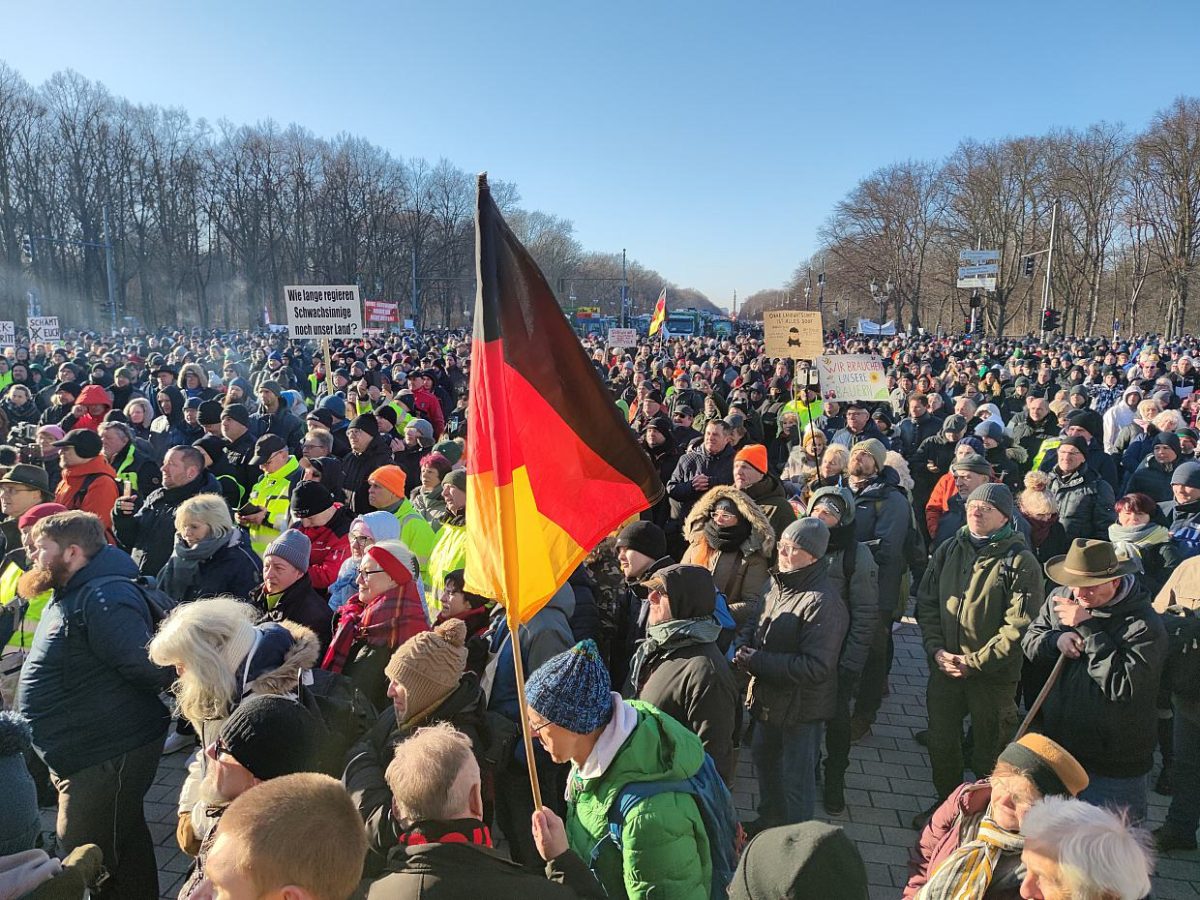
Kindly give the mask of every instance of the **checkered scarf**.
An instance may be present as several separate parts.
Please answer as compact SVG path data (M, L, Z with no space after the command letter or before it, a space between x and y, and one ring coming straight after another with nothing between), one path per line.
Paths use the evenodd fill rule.
M375 646L385 646L394 650L414 635L427 630L429 626L415 582L410 578L403 584L389 590L365 604L357 594L350 598L338 611L339 619L333 636L321 668L341 674L356 641Z

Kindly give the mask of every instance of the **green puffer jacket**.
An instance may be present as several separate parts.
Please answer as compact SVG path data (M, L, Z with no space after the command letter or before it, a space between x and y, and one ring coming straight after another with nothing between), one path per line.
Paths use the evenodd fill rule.
M965 526L937 548L927 568L917 595L917 617L922 631L925 650L930 659L939 649L966 656L966 664L988 680L1015 682L1020 677L1023 655L1020 641L1033 618L1039 613L1044 601L1044 583L1041 568L1019 532L976 549Z
M623 857L618 859L615 847L605 847L596 865L597 873L610 898L653 898L657 900L706 900L710 897L712 870L708 836L694 799L687 794L665 793L648 798L633 808L622 830ZM629 783L684 779L696 774L703 762L705 750L697 737L672 718L649 704L634 700L622 704L636 713L637 723L603 773L595 778L583 778L575 767L571 775L566 826L569 845L583 860L588 861L597 842L608 833L608 810L623 787Z

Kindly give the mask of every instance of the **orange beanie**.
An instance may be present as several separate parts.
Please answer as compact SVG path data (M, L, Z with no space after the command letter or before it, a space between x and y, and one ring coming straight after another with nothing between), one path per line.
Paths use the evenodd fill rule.
M768 458L766 446L759 444L751 444L745 446L735 455L735 461L743 461L749 464L762 473L766 474L768 470Z

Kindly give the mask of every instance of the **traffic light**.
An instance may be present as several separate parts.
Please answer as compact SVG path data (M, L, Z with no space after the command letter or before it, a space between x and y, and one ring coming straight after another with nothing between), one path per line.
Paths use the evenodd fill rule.
M1035 258L1032 256L1028 256L1024 258L1024 275L1031 278L1034 274L1035 268Z
M1061 314L1056 310L1047 308L1043 313L1042 331L1051 332L1057 330L1060 324Z

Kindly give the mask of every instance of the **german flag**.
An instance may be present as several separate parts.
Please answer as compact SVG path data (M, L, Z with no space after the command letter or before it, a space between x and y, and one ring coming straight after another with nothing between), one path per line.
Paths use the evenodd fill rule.
M490 195L485 174L478 182L476 228L477 292L472 339L467 451L466 589L504 604L510 623L525 623L542 608L596 544L621 522L660 499L664 488L646 454L640 449L568 323L537 264L508 227Z
M665 322L666 318L666 287L664 287L660 293L656 303L651 322L649 326L649 336L654 336L661 329Z

